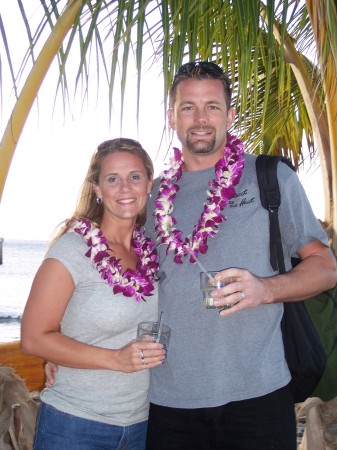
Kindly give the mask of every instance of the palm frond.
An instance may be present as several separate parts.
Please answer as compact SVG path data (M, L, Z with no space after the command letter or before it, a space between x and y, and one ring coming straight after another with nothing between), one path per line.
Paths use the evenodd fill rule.
M64 109L71 106L70 91L84 99L92 93L92 79L96 78L97 96L101 82L108 85L109 93L107 101L110 113L113 109L114 90L120 86L121 105L120 114L123 119L126 84L132 59L137 72L137 97L135 101L135 109L139 118L142 87L142 75L145 65L161 61L163 82L163 117L167 104L168 91L177 68L188 60L210 60L220 63L232 79L233 89L233 101L238 111L235 125L247 140L249 151L279 153L291 156L296 165L301 163L304 136L310 151L315 152L317 141L313 136L312 112L308 111L308 104L304 101L299 82L289 65L300 63L302 72L307 71L305 83L313 88L310 92L315 98L318 114L326 115L325 100L327 95L335 101L337 62L337 17L335 0L308 0L304 3L297 0L230 0L119 0L83 0L72 28L60 47L58 54L59 77L55 97L61 94ZM40 20L35 27L31 24L24 7L24 0L17 0L28 37L28 50L17 76L10 60L10 47L5 45L5 51L13 85L17 89L20 77L35 60L48 29L54 30L63 9L65 0L40 0ZM290 61L289 47L296 56ZM1 34L5 37L4 26L0 21ZM146 50L149 46L152 52L149 60ZM76 74L72 77L74 66Z

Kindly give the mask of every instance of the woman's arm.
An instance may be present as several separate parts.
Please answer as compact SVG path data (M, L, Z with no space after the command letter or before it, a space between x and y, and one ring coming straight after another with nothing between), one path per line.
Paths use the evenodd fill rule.
M154 367L162 363L165 356L165 352L161 344L133 341L122 348L114 350L106 349L86 344L60 334L60 323L75 288L73 279L68 271L62 263L54 259L46 259L42 264L35 277L32 286L23 315L21 327L21 345L22 351L67 367L87 369L107 369L125 372L131 372ZM146 350L146 367L142 362L140 356L141 350Z

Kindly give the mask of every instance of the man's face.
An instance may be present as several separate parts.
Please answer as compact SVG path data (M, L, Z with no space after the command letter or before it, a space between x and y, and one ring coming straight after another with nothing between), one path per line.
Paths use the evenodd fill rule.
M234 109L227 109L225 94L221 80L211 79L198 80L190 79L180 82L177 86L175 103L168 113L169 123L172 128L176 131L178 138L182 144L183 150L187 148L192 155L207 155L219 153L220 158L227 140L227 131L230 127L234 119Z

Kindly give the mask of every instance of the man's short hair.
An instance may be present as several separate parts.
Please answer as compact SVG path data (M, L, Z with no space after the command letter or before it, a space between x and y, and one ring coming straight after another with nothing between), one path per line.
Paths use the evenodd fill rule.
M231 86L231 82L227 74L223 70L220 66L212 62L204 61L196 61L194 62L190 62L183 65L178 69L174 77L173 82L170 89L169 96L170 107L173 107L175 100L177 85L181 82L188 79L194 79L198 80L209 79L219 79L223 85L228 110L231 105L231 99L232 93Z

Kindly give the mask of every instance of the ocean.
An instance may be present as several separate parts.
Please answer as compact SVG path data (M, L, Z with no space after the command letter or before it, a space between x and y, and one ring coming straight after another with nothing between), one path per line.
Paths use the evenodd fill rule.
M20 339L20 327L21 319L25 304L27 300L34 276L44 257L47 247L47 242L43 241L13 240L6 240L5 237L2 246L2 264L0 264L0 342L8 342Z

